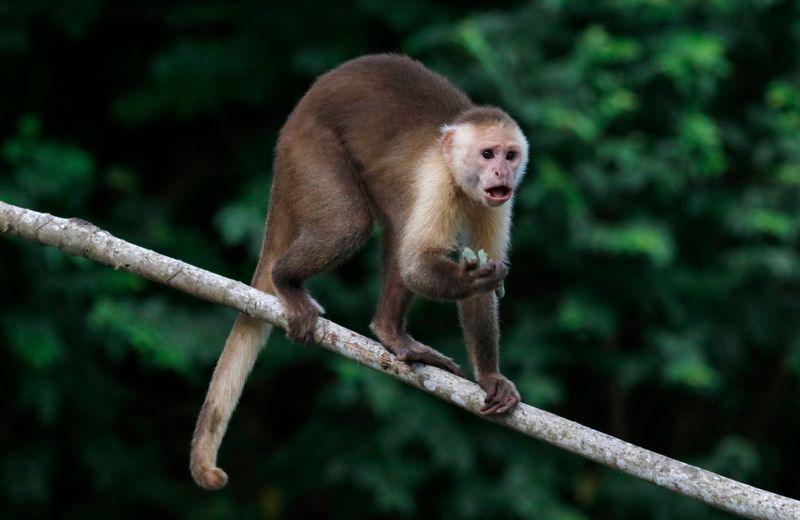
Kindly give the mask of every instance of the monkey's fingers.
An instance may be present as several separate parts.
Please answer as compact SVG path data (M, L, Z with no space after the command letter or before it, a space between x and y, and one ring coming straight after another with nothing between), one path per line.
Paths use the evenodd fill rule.
M493 376L479 382L479 384L487 393L483 406L479 412L484 415L497 414L504 413L512 409L519 401L520 397L514 384L502 376Z
M464 266L464 270L468 272L475 272L479 265L479 263L477 259L465 259Z
M479 279L473 282L473 287L476 292L482 292L480 293L491 292L497 290L502 282L503 281L491 278L486 278L484 279Z
M512 394L507 396L505 400L503 405L497 409L495 413L500 414L504 413L510 410L516 406L520 401L520 396L517 394Z
M493 404L488 404L481 408L480 413L483 415L490 415L495 413L499 413L498 411L503 403L491 403Z
M484 401L484 405L480 411L482 414L487 415L494 413L504 404L505 390L500 381L495 380L494 383L493 393L491 395L487 393L487 395Z
M487 393L484 400L484 404L487 404L493 401L498 389L498 379L493 377L478 382L479 386Z
M490 260L478 269L476 269L469 271L469 275L474 279L485 278L499 279L501 280L505 278L508 272L508 268L504 263Z
M493 413L502 413L508 410L515 404L516 394L516 389L513 384L507 381L503 381L499 386L503 387L496 398L496 401L498 405L493 411Z
M482 277L490 275L495 272L495 264L492 260L483 265L478 269L475 270L470 273L473 277Z
M489 272L503 279L507 276L509 269L507 265L503 262L498 261L494 260L489 260L484 266Z
M484 292L497 291L502 285L509 269L502 263L493 261L489 261L483 266L466 274L471 278L471 285L473 290L477 292Z
M475 291L480 292L489 292L497 290L503 283L503 279L493 276L488 277L475 278L472 282L472 286Z

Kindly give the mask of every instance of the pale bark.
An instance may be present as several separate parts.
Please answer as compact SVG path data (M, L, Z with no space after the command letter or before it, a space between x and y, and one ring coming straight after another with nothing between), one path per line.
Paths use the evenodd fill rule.
M325 319L320 319L314 339L323 347L366 366L388 374L478 416L623 472L699 500L710 505L745 517L761 519L800 519L800 502L741 483L644 449L526 404L519 405L507 416L487 418L479 414L484 394L476 384L436 368L399 362L378 343ZM243 284L126 242L81 219L63 219L0 202L0 233L16 235L61 249L71 254L87 257L117 269L122 269L215 303L220 303L282 327L286 325L278 299Z

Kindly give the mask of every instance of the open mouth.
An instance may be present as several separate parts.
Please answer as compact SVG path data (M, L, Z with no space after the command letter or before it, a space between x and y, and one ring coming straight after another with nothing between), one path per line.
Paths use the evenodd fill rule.
M507 201L511 197L512 191L510 187L504 186L497 186L495 187L489 188L484 191L488 200L492 203L501 203Z

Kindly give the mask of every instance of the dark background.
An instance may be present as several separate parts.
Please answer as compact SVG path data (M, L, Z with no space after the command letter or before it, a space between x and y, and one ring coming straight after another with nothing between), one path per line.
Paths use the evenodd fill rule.
M315 76L351 57L370 52L407 52L448 77L477 101L500 105L518 119L533 146L530 171L516 199L511 272L502 306L503 368L517 384L525 401L652 450L788 496L800 497L797 467L800 424L800 3L791 0L655 1L436 2L375 0L266 2L222 1L0 0L0 200L58 215L88 219L124 239L240 280L249 280L260 244L274 142L280 125ZM3 237L0 241L0 515L4 518L412 518L674 519L730 517L687 499L482 421L411 388L313 347L291 345L276 331L250 379L219 457L232 480L224 491L209 494L195 487L188 473L189 441L212 368L235 313L36 243ZM311 283L311 290L337 322L366 334L378 289L378 257L375 239L354 260ZM409 319L415 336L466 363L453 305L420 301Z

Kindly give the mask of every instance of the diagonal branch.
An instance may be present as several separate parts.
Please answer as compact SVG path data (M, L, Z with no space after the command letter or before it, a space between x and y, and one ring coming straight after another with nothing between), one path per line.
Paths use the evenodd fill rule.
M399 362L378 343L325 319L320 318L315 335L316 342L325 348L366 366L388 374L478 416L623 472L696 499L715 507L746 517L760 519L800 519L800 502L741 483L641 448L545 411L523 404L504 417L487 418L479 414L484 393L476 384L434 367ZM282 307L276 298L248 286L121 240L84 220L60 218L0 202L0 233L16 235L61 249L70 254L84 256L117 269L122 269L209 301L222 304L285 328Z

